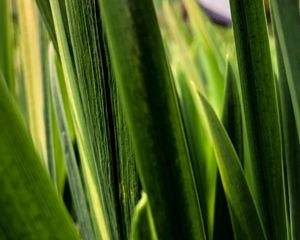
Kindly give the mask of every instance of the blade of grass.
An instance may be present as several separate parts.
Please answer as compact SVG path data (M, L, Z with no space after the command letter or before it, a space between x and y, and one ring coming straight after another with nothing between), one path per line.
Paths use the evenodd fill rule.
M152 1L148 0L142 2L134 0L121 1L113 0L100 0L101 11L106 32L114 72L129 125L129 129L133 140L133 144L137 159L137 165L142 185L149 198L149 202L159 239L205 239L204 227L190 163L178 108L175 96L174 88L167 63L155 13Z
M284 60L279 46L277 44L277 52L279 80L279 90L282 120L283 138L284 158L286 166L288 190L289 220L290 223L291 239L296 239L300 238L300 207L299 203L300 201L300 178L299 180L300 172L300 165L299 161L300 157L300 144L297 129L295 115L293 109L292 101L289 89L287 77L286 73L285 68Z
M257 239L267 239L263 227L260 217L259 217L257 209L249 187L243 172L242 166L235 150L224 128L218 119L213 109L204 97L200 95L200 100L207 123L215 149L218 168L220 173L230 212L237 221L234 221L233 224L238 224L237 229L241 230L236 235L237 239L252 239L253 235Z
M237 84L235 76L230 62L228 62L226 74L226 84L222 117L222 122L225 129L229 137L242 165L243 163L243 137L242 118L240 102ZM214 239L233 239L233 228L239 226L238 223L231 223L238 220L232 219L230 221L230 212L225 195L223 186L221 180L219 173L217 178L216 197L215 213L214 222ZM234 230L236 238L238 235L239 229Z
M54 144L53 131L54 131L53 127L52 116L52 108L49 82L50 84L50 76L48 56L48 51L49 41L47 33L42 22L39 20L39 28L40 38L39 36L41 60L42 59L44 60L41 62L42 68L42 81L43 103L43 108L45 132L46 155L45 157L47 160L48 170L53 182L56 189L57 189L57 181L56 170L55 155Z
M139 239L148 240L156 240L158 239L156 233L151 213L147 196L145 193L142 193L142 197L141 198L136 206L132 222L132 231L131 240L141 240Z
M46 27L50 38L51 38L53 44L57 52L59 52L58 46L58 42L55 30L55 28L53 16L50 3L50 0L35 0L41 16ZM62 20L65 26L69 25L68 24L66 13L66 10L65 1L59 1L58 3L60 7L62 14ZM70 33L68 28L66 26L65 31L66 37L68 41L66 42L70 43ZM71 56L72 54L72 49L70 48Z
M183 118L185 133L186 133L188 146L197 190L205 226L207 236L211 236L212 234L213 227L214 205L215 183L216 177L216 165L211 156L212 149L207 141L207 131L199 110L199 104L192 95L186 83L188 76L184 76L184 72L179 70L180 72L175 75L177 75L175 81L179 99L181 113Z
M117 170L117 150L116 142L114 138L115 130L113 123L114 119L110 94L109 77L107 71L104 46L102 38L101 26L97 20L97 5L98 1L90 1L88 4L84 1L78 1L66 0L66 8L69 25L71 44L73 50L75 67L79 81L78 83L80 94L82 101L86 103L83 107L87 124L88 130L94 146L97 167L99 171L100 182L102 183L102 191L101 193L104 207L111 230L112 238L118 238L124 234L122 229L121 212L118 196L120 195L118 185L119 180Z
M286 239L287 235L287 228L285 218L286 213L285 208L284 195L283 172L279 118L278 108L275 90L275 84L271 61L268 36L263 3L263 0L253 0L250 5L246 0L231 0L230 2L237 54L244 113L245 114L246 134L247 134L251 161L245 164L249 166L249 182L261 217L268 237L272 239Z
M54 103L55 112L59 130L60 140L63 146L65 163L67 171L67 175L69 182L73 201L77 217L78 217L79 227L82 234L83 239L87 240L91 240L95 239L94 231L93 230L88 208L85 197L85 193L83 187L78 167L76 161L76 159L69 133L67 122L60 90L56 75L56 72L53 54L51 51L49 55L50 59L50 73L52 74L50 82L51 86L51 91L52 99Z
M131 227L131 223L133 216L134 210L140 196L140 184L136 168L135 159L136 157L133 150L132 141L129 135L128 125L126 121L123 107L121 105L118 90L117 92L117 96L112 99L114 106L113 110L118 111L114 113L116 120L115 126L116 130L115 134L116 134L115 138L117 143L118 155L118 160L119 188L119 201L120 201L123 225L123 232L124 230L128 239L130 237ZM116 96L116 94L112 94L112 96Z
M53 141L53 145L54 155L53 157L55 161L56 184L58 193L63 194L65 188L66 178L66 169L64 161L63 151L60 140L59 135L58 125L53 107L52 100L51 102L51 106L52 104L51 111L52 109L51 116L52 126L53 134L52 132Z
M91 142L91 150L94 155L96 170L100 185L99 194L104 205L103 209L110 233L115 237L120 234L129 236L130 230L130 221L133 210L138 198L137 175L135 168L134 158L132 153L130 141L128 141L128 131L123 119L122 112L118 103L114 80L110 75L110 68L107 62L106 55L105 42L98 19L99 10L95 1L91 1L89 4L71 1L66 1L64 5L60 3L60 6L63 22L67 21L66 42L72 52L70 62L74 62L74 71L77 75L80 81L74 80L75 84L78 89L78 95L81 101L85 102L82 109L86 123L86 130ZM89 47L85 47L87 43Z
M1 158L0 173L0 186L1 190L0 201L1 210L0 225L0 231L4 238L2 239L79 239L78 234L67 213L62 202L57 196L53 186L34 149L33 143L28 134L21 116L12 99L9 95L7 89L4 85L4 80L0 77L0 125L2 129L0 132L0 154Z
M57 186L58 192L63 195L66 187L66 169L63 149L62 148L62 144L60 140L58 125L54 110L52 98L51 97L51 90L50 93L49 95L51 103L51 116L53 141L55 164L56 168ZM74 126L73 122L67 94L61 63L57 55L58 54L54 54L55 60L55 64L56 74L59 84L61 95L63 99L63 105L68 125L69 135L74 145L76 141L74 130ZM48 79L45 79L49 85L49 89L52 90L50 85L51 73L49 69L50 68L49 63L49 49L54 47L51 43L47 49L48 73Z
M71 44L73 50L75 67L77 75L80 80L78 84L81 98L86 104L83 105L89 133L93 143L97 165L102 186L103 201L113 238L125 238L129 235L131 215L127 215L131 213L137 200L135 195L134 178L137 186L137 181L134 160L131 156L124 155L122 151L130 150L130 148L121 146L123 140L125 142L127 128L124 125L122 110L119 104L118 95L114 79L111 73L109 56L107 54L105 35L102 29L102 24L99 20L99 7L97 1L90 1L88 4L82 0L76 1L66 0L66 9L69 25ZM124 172L124 167L126 167L128 172ZM129 191L133 193L126 196ZM131 154L130 151L126 154Z
M62 65L56 51L55 57L55 61L56 65L57 76L59 83L63 99L64 107L65 110L68 123L68 126L70 134L72 141L74 141L76 137L75 134L74 123L73 123L71 106L70 106L68 97L68 93L65 81Z
M284 68L285 68L286 76L292 101L293 108L296 121L296 124L298 131L299 142L300 140L300 76L300 70L299 66L300 58L300 48L296 47L300 41L300 22L299 5L299 1L295 0L275 0L271 2L271 6L273 15L273 19L275 23L278 37L278 43L282 53Z
M85 183L88 190L88 198L90 202L92 213L92 218L96 234L96 238L101 237L105 239L109 239L110 232L107 220L105 215L101 192L101 186L92 145L89 136L84 134L89 132L86 124L81 100L77 83L78 83L70 50L66 32L60 4L55 0L50 0L50 4L54 22L55 31L57 39L60 57L62 64L69 101L71 108L74 121L76 136L77 137L84 175Z
M53 44L56 50L58 50L57 40L56 37L55 33L54 22L52 17L51 8L49 0L36 0L36 3L39 9L41 17L43 18L43 21L46 27Z
M240 99L239 94L236 77L230 62L228 62L226 74L226 86L225 90L224 103L222 117L222 122L228 134L240 160L243 166L243 158L244 154L243 147L243 135L242 116L242 112Z

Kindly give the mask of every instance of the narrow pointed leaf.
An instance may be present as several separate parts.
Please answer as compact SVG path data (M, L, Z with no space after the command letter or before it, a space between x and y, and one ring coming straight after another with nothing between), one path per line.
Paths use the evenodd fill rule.
M99 16L99 12L98 1L94 0L87 3L83 0L76 1L66 0L66 10L69 26L70 37L76 73L78 77L78 83L80 98L87 104L83 104L83 108L88 130L88 134L91 139L101 185L101 196L103 200L104 209L111 233L112 238L124 238L129 236L131 214L136 203L138 194L137 189L133 184L137 184L137 175L132 150L130 153L130 141L126 141L127 127L123 118L122 109L119 103L119 97L114 78L111 72L110 60L107 51L105 35ZM124 140L127 142L126 147L122 146ZM126 165L127 172L123 171ZM127 151L125 155L122 151Z
M222 117L222 122L226 130L237 153L242 165L243 165L243 135L242 116L242 112L241 105L238 88L237 84L237 80L231 64L229 61L227 66L226 81L226 86L225 90L224 103Z
M284 197L283 168L280 130L278 106L275 89L275 85L270 54L269 43L264 8L262 0L253 0L250 5L247 0L230 0L233 25L240 77L240 82L245 119L246 135L247 133L250 154L249 171L246 175L249 179L250 186L253 194L268 237L272 239L285 239L287 236L287 228L285 220L286 215Z
M290 94L283 56L279 46L277 44L277 50L279 85L279 90L282 121L283 137L284 158L286 166L288 193L289 219L290 224L291 238L294 239L299 239L300 237L300 189L299 190L300 182L300 161L299 163L300 155L300 145L299 138L296 125L296 120L295 115L293 110L292 99Z
M273 15L273 19L275 23L278 37L278 41L283 60L287 80L292 101L293 108L296 121L296 125L298 130L298 136L300 140L300 136L300 72L299 64L300 60L300 48L296 47L300 41L300 22L299 5L299 1L295 0L270 0Z
M204 226L206 231L206 235L209 236L212 229L210 216L214 215L211 211L213 208L214 203L211 196L215 190L214 185L215 181L211 180L216 176L216 164L210 159L211 149L207 141L207 133L199 108L199 104L196 97L192 94L184 74L179 72L176 81L176 86L178 93L181 113L183 118L185 132L186 134L188 147L192 164L193 171L200 204L204 221ZM215 165L212 167L208 165ZM213 171L209 170L213 169Z
M4 239L79 239L78 234L62 202L58 197L51 182L36 153L32 142L26 130L20 114L13 101L8 94L8 90L4 85L4 81L1 77L0 82L0 126L2 130L0 132L0 156L1 160L0 171L0 186L1 190L0 201L1 210L0 225L0 236Z
M68 179L76 213L78 220L80 231L84 240L94 240L95 236L90 216L89 210L87 204L84 190L76 160L75 154L70 137L67 123L66 116L63 106L63 102L59 86L56 75L56 71L54 61L52 53L52 57L50 60L50 71L52 76L50 81L52 98L59 130L60 140L64 152L64 156Z
M234 221L233 224L239 224L240 233L239 231L237 235L237 239L252 239L253 235L257 239L267 239L265 235L262 223L258 214L254 200L252 196L239 159L229 138L224 128L218 119L215 113L210 105L204 97L200 95L200 99L207 122L213 143L215 148L217 163L224 189L231 213L237 221Z
M50 90L50 74L49 65L48 50L50 42L44 26L42 22L40 22L39 27L40 31L41 59L43 59L42 64L42 81L43 103L44 124L45 128L45 132L46 156L49 174L51 177L55 187L57 188L57 182L56 169L55 156L54 141L53 134L54 128L53 130L52 108Z
M95 231L96 237L109 238L110 235L107 216L105 214L103 201L101 194L101 186L92 145L91 140L88 135L84 135L88 132L87 122L86 124L83 108L83 104L81 100L77 82L77 76L74 68L74 64L68 39L68 32L65 28L64 20L68 16L62 15L65 9L61 7L60 3L55 0L50 0L51 11L53 17L56 36L58 44L59 54L62 65L66 87L74 124L81 160L84 178L87 189L88 200L91 206L91 211L92 219Z
M130 0L123 1L111 0L99 0L102 16L105 26L113 68L128 122L133 144L137 159L137 165L142 185L149 198L149 202L159 239L205 239L202 217L191 169L191 165L184 136L173 84L165 54L152 1L148 0L144 1Z
M243 153L243 139L242 118L240 100L238 93L237 82L230 62L229 61L227 67L226 80L226 84L222 117L222 122L225 129L233 145L242 165ZM223 186L221 180L219 173L217 179L216 195L216 199L214 225L214 239L233 239L233 227L237 228L238 224L236 223L234 224L235 219L230 219L230 212L225 195ZM238 229L235 230L235 235L238 236Z
M51 8L49 0L36 0L37 5L39 9L41 17L43 18L43 21L46 27L50 37L56 49L58 49L57 41L55 33L54 22L52 16Z

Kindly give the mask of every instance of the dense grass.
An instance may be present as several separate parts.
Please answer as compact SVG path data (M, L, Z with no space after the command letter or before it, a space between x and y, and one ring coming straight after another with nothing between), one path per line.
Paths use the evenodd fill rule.
M300 194L299 181L300 161L299 58L300 25L298 1L275 0L265 6L264 0L230 0L232 26L221 26L211 21L195 0L122 0L2 0L0 4L0 144L0 239L198 239L208 240L229 239L298 239L300 235ZM266 18L265 10L272 15Z

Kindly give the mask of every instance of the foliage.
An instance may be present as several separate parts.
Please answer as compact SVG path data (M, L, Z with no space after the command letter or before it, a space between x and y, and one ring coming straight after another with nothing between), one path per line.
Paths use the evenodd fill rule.
M299 186L300 158L299 57L300 25L298 1L272 0L269 5L262 0L231 0L232 26L220 26L210 21L205 12L194 0L88 0L1 0L0 5L0 177L1 196L0 239L204 239L298 239L300 235L300 191ZM271 19L266 16L265 9L271 13Z

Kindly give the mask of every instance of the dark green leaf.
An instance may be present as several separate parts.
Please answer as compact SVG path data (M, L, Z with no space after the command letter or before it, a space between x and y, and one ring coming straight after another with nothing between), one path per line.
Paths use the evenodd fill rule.
M60 90L56 75L56 71L53 56L52 57L52 61L50 61L50 66L51 78L50 82L52 99L54 107L59 131L60 141L62 145L67 173L68 180L76 213L78 220L80 231L84 240L94 240L95 236L87 204L84 190L76 160L75 154L70 137L67 122Z
M163 47L152 0L141 1L135 0L120 1L116 0L99 0L102 11L102 15L107 35L109 48L118 87L124 108L125 116L127 117L137 159L137 165L142 185L149 198L149 202L159 239L205 239L202 217L191 169L191 165L184 136L173 84Z
M233 224L238 224L238 226L234 226L235 230L239 229L239 232L235 232L237 239L253 239L253 235L257 239L267 239L263 227L261 220L258 214L258 212L245 177L243 171L240 161L234 148L224 128L218 119L213 109L204 97L200 95L200 100L203 107L204 113L215 149L217 163L227 200L229 207L230 213L234 219Z
M283 167L282 160L280 127L277 100L275 90L275 85L270 54L268 36L264 8L262 0L254 0L250 3L245 0L230 0L234 32L240 77L240 82L243 104L246 131L250 154L250 162L244 164L249 168L247 174L251 189L268 237L271 239L286 239L287 235L287 228L285 219L286 213L284 198Z
M222 117L222 121L225 128L229 137L242 164L243 154L243 139L242 118L240 101L236 79L230 62L229 61L227 67L226 80L226 84ZM217 177L216 198L215 212L214 223L214 239L233 239L233 231L232 227L238 228L238 223L233 223L237 220L233 219L230 220L230 211L226 200L224 190L219 173ZM236 236L238 236L239 228L234 230Z
M94 0L87 3L83 0L74 1L66 0L66 10L68 17L70 37L74 56L74 61L77 75L79 80L78 84L81 98L84 103L83 107L88 129L88 134L92 140L95 157L102 190L101 194L105 208L106 215L110 225L111 237L116 238L120 237L124 238L129 236L130 228L131 216L138 197L137 184L137 175L126 124L125 123L121 108L114 78L111 73L109 57L107 53L106 40L102 28L102 23L98 20L99 12L98 2ZM126 142L126 146L122 145Z
M199 106L198 98L192 93L188 81L181 71L176 78L176 86L179 97L180 108L183 119L185 132L186 134L189 151L198 195L207 236L209 236L212 228L210 216L214 214L210 212L214 207L214 202L211 196L215 191L215 183L216 171L217 171L215 163L211 156L212 151L207 140L207 131L204 124Z
M283 135L282 140L284 151L284 157L286 168L288 191L289 219L291 235L292 239L300 239L300 234L300 190L299 188L300 184L300 160L300 147L299 138L296 125L296 121L293 109L292 101L289 89L285 67L283 57L279 46L277 46L278 71L279 75L279 89L281 112L282 125Z
M300 69L299 65L300 61L300 48L297 47L300 41L300 22L299 5L299 1L295 0L272 0L271 3L272 11L273 15L273 19L276 25L276 30L278 37L278 41L283 61L281 62L284 66L287 80L292 101L293 108L296 121L296 125L298 130L298 136L300 140L300 80Z
M88 133L89 133L87 124L85 118L82 101L80 95L77 78L72 57L70 45L70 41L68 41L68 27L66 31L64 22L66 18L65 9L58 1L50 0L50 4L53 17L60 58L62 65L64 77L67 93L74 123L74 127L82 166L84 179L87 190L87 194L90 206L91 214L95 232L96 238L109 238L110 234L108 220L106 215L103 201L101 193L101 185L98 173L98 170L91 140Z

